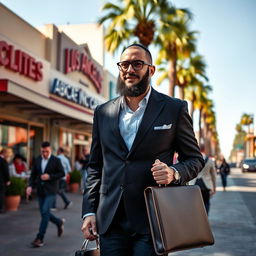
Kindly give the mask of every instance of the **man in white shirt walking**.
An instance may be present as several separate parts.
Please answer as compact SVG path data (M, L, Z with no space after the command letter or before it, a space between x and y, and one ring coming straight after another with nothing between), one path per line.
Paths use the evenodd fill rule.
M65 174L65 176L60 179L59 184L59 188L58 193L62 199L65 205L64 208L65 209L69 208L72 204L72 200L71 202L67 197L65 193L67 185L66 181L67 177L67 175L71 172L71 168L70 163L68 159L64 154L65 151L64 150L62 147L60 147L57 152L58 156L57 156L61 161Z
M64 228L64 221L66 220L57 217L50 212L50 208L51 208L56 197L58 189L58 182L65 174L60 159L53 155L50 144L48 141L42 143L41 148L41 155L37 157L34 162L28 186L26 192L28 196L31 194L33 186L37 188L37 195L41 217L41 219L38 233L36 237L32 243L31 242L32 247L40 247L44 246L44 238L47 228L49 221L55 224L57 228L57 236L59 237L63 234Z

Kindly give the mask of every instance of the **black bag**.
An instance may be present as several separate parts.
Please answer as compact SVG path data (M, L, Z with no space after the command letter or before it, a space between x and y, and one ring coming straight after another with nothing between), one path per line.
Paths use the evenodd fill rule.
M96 241L96 247L90 248L87 249L88 243L89 245L89 240L85 239L82 245L81 250L79 250L75 252L75 256L100 256L99 242L97 238Z
M200 189L205 191L209 190L206 186L202 178L198 178L195 183L196 186L197 184L200 188Z

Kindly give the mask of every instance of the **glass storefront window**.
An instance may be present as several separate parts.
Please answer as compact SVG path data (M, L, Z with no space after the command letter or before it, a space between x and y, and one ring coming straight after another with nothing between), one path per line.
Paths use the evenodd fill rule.
M40 153L40 151L41 145L43 141L43 129L42 127L32 126L30 128L30 136L29 134L30 140L30 148L29 161L29 165L32 166L33 161Z
M28 137L27 129L27 125L15 122L3 120L1 120L0 123L0 147L3 148L7 148L8 150L8 160L11 161L15 154L20 154L26 158L28 149L27 147Z
M40 154L40 148L43 138L43 128L34 126L29 127L28 124L20 123L12 121L4 120L0 120L0 148L6 148L8 152L8 161L11 162L14 156L18 154L22 156L26 159L29 164L29 167L31 167L33 159ZM30 145L30 148L27 146Z

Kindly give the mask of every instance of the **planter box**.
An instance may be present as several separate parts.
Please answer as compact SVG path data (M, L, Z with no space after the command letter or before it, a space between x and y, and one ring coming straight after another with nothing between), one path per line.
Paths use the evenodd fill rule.
M79 185L81 184L77 183L71 183L69 184L70 192L71 192L75 193L79 191Z
M17 211L20 204L21 198L21 196L19 195L9 195L5 197L5 203L7 212L8 211Z

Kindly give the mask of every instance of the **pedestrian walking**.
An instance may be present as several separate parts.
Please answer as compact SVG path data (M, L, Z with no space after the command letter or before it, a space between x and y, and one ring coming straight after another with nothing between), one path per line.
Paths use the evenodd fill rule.
M144 199L144 188L158 184L173 185L182 185L195 177L205 164L193 133L192 121L188 113L187 102L169 97L154 90L150 85L150 81L155 72L155 67L152 63L152 56L148 49L138 44L134 44L127 47L121 55L121 61L117 63L120 71L118 85L118 89L121 96L97 107L94 114L92 143L88 168L88 175L83 198L83 205L82 216L84 220L82 227L82 231L86 239L92 240L96 239L99 233L101 256L107 256L155 256ZM174 152L178 152L178 163L172 164Z
M55 200L58 189L58 183L61 178L65 175L60 159L53 155L52 154L52 150L49 142L43 142L41 146L41 155L36 159L34 163L29 181L29 185L26 190L28 197L32 191L32 187L36 187L40 212L41 216L41 220L38 233L34 241L31 243L32 247L39 247L44 246L44 238L47 228L49 220L56 225L57 229L57 234L59 238L62 235L64 230L64 221L66 220L57 217L50 212L50 208L51 208Z
M90 153L90 149L88 145L87 145L83 147L82 151L82 155L79 161L82 166L81 168L82 178L82 189L84 189L88 173L87 174L87 169L89 161Z
M66 192L67 188L67 177L70 172L71 172L71 168L69 159L64 155L65 150L61 147L59 147L57 151L57 156L61 161L65 174L65 176L60 179L59 184L58 194L61 198L64 203L64 209L67 209L73 204L71 200L69 200L65 192ZM55 201L52 208L51 207L51 211L57 210L56 203L57 200L55 200Z
M10 184L10 180L8 162L6 161L7 155L7 151L6 149L2 149L0 152L0 214L5 212L4 204L5 200L5 196L6 186L8 186Z
M205 149L203 145L199 148L201 148L201 152L205 161L205 165L201 172L199 172L198 176L188 183L191 185L197 184L200 188L204 203L207 214L208 215L209 215L210 205L210 199L216 192L216 170L214 161L208 156L205 153Z
M230 172L230 167L228 163L226 161L224 157L223 158L222 156L221 161L219 168L219 171L221 178L223 189L223 191L226 191L227 183L227 178Z

